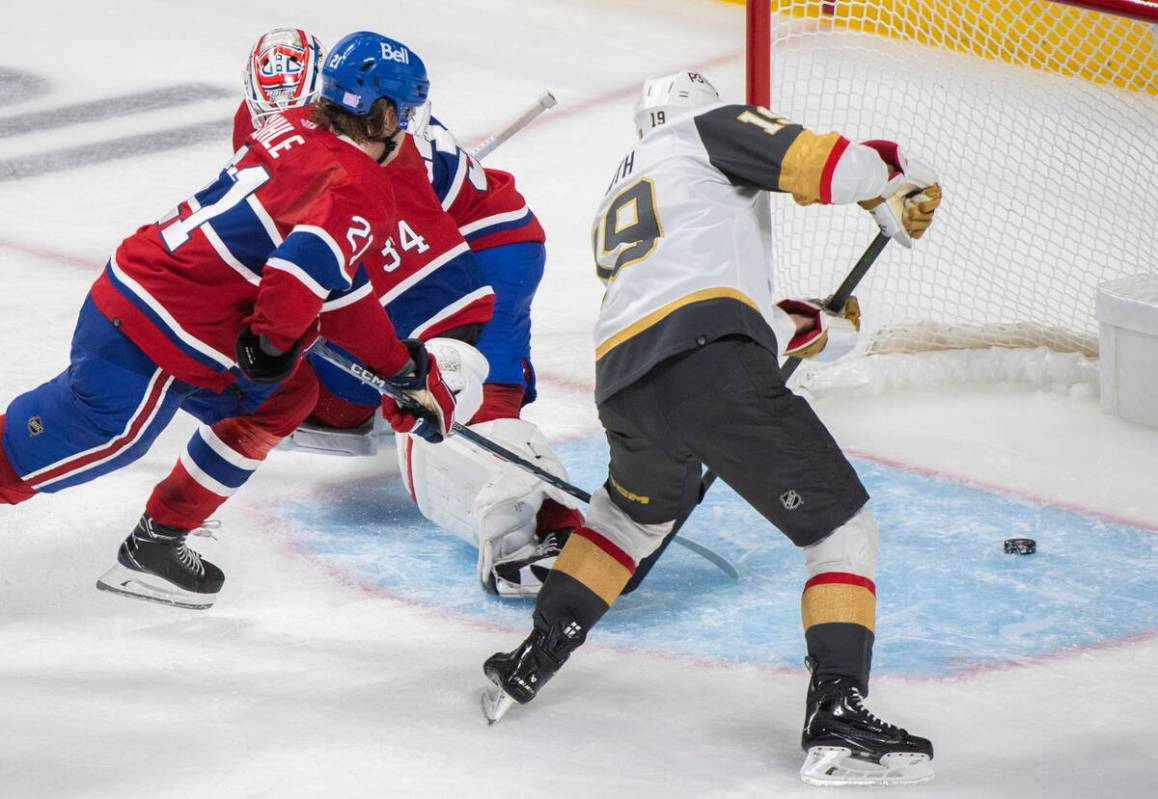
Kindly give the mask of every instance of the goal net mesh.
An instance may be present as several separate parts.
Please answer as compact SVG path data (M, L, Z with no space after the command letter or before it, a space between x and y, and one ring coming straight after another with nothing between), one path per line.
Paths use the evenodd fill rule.
M992 0L780 0L772 3L771 105L776 113L819 131L837 130L852 139L889 138L939 170L945 197L931 231L908 252L893 242L858 290L865 314L867 353L982 348L1038 348L1096 356L1095 286L1114 277L1158 271L1158 30L1147 23L1039 0L1008 3ZM783 199L773 203L774 250L780 294L824 297L833 290L877 231L869 216L857 207L803 208Z

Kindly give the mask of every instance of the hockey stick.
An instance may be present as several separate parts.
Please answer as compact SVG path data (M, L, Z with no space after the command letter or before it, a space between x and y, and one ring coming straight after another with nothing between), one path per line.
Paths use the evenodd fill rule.
M519 116L503 128L487 137L477 145L470 149L469 154L480 161L499 146L521 130L545 111L555 106L557 102L554 96L549 92L544 92L533 105L528 108Z
M832 296L826 306L829 310L838 311L844 307L855 289L878 258L890 240L884 233L878 233ZM672 540L683 526L717 478L717 474L708 468L703 475L700 493L700 500L677 519L669 535L655 552L639 563L635 572L622 593L627 593L638 587ZM799 357L789 357L781 367L781 372L785 383L796 370L802 361Z
M458 422L453 422L452 428L455 433L500 459L519 467L551 485L585 503L590 503L592 494L545 470L514 452ZM423 410L411 397L388 380L375 374L331 348L325 340L319 337L307 350L305 354L315 354L398 403L402 408L412 411ZM738 579L738 572L727 559L702 545L678 536L676 542L705 558L734 579Z

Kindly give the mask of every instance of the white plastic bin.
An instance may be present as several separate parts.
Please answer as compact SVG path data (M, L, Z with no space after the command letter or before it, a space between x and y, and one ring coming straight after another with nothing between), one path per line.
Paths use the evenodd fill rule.
M1158 274L1140 274L1103 283L1097 288L1096 315L1099 322L1101 403L1103 412L1130 421L1158 428Z

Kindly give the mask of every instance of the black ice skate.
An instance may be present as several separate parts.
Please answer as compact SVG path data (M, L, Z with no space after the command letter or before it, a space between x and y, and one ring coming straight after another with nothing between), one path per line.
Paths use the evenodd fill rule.
M536 597L572 531L569 527L543 533L540 538L500 561L495 562L486 588L491 592L503 597Z
M97 588L125 596L153 601L189 609L205 609L212 605L223 584L224 576L220 569L186 546L188 531L160 525L145 513L118 551L117 564L97 581Z
M571 654L585 639L585 632L576 621L548 624L539 611L534 614L535 628L527 639L514 651L507 653L496 653L484 662L484 672L493 684L483 691L482 702L484 713L491 725L500 719L514 703L527 704L563 665Z
M810 682L801 746L808 752L801 774L802 781L815 785L849 785L917 784L931 780L933 749L930 741L879 719L864 707L862 691L855 681L842 677L814 678Z

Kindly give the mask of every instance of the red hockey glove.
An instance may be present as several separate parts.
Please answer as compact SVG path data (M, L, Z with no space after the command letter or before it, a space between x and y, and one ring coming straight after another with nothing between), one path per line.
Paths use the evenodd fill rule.
M812 358L823 352L824 356L817 359L827 361L837 359L854 348L860 327L860 306L856 297L851 297L839 311L828 310L827 304L831 298L806 300L786 299L778 303L779 308L789 315L811 318L814 324L796 334L784 349L784 355L799 358Z
M399 374L390 379L390 383L404 394L407 400L401 404L393 399L383 396L382 403L384 416L396 432L414 434L432 443L438 443L451 433L455 403L454 396L443 380L435 357L428 352L421 341L408 339L403 341L410 353L410 361Z

